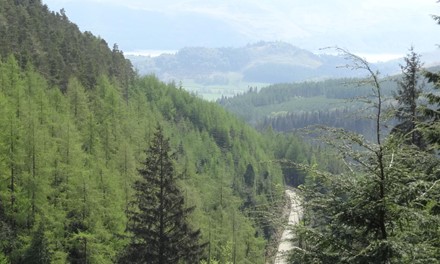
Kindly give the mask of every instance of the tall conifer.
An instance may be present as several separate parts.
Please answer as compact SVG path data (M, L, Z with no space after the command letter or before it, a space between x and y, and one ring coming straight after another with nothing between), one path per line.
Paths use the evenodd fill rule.
M193 231L187 221L188 215L193 211L194 207L184 208L184 199L175 181L175 175L173 163L173 157L170 153L169 139L165 138L161 127L159 125L149 148L146 152L147 157L139 172L142 178L134 183L135 197L128 212L129 223L127 228L133 235L131 242L128 246L125 254L122 258L122 263L153 263L162 264L183 261L190 263L197 263L205 245L199 243L200 230Z
M398 103L398 108L395 115L400 122L392 131L407 137L407 143L415 145L422 148L424 145L420 131L416 130L416 124L421 118L417 110L418 104L418 98L422 91L422 87L419 82L421 67L423 65L420 60L420 56L415 52L413 47L411 47L408 55L404 58L405 62L405 65L401 65L402 74L402 78L398 83L398 89L395 98Z

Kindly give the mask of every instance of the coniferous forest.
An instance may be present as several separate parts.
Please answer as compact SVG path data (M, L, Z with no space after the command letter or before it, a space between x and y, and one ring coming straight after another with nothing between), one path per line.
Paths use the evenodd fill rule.
M111 49L106 41L90 32L82 32L66 15L64 10L53 12L39 0L0 0L0 263L272 263L282 227L287 203L284 193L286 186L298 187L304 213L301 223L294 228L293 249L288 260L292 263L440 263L440 231L439 94L439 73L424 70L420 56L411 48L405 60L398 82L383 81L365 60L343 49L336 48L357 70L366 71L368 78L350 81L359 82L363 101L369 105L371 118L366 124L368 137L347 129L322 126L310 128L303 134L274 132L278 125L289 130L294 123L303 128L324 116L324 111L301 121L303 114L288 114L279 119L273 117L260 125L258 131L222 107L234 100L259 100L260 105L287 98L288 89L279 84L279 95L260 97L252 90L243 97L221 100L220 104L205 101L174 83L164 83L154 76L139 76L115 43ZM340 92L349 97L346 88L332 80L302 92L312 92L327 86L326 93L333 96ZM348 109L328 111L326 119L334 119ZM351 128L346 119L342 124L334 123L323 124ZM434 88L424 90L423 81Z
M220 106L199 99L172 83L166 85L152 76L138 77L116 46L111 51L105 41L87 32L82 33L63 13L50 12L40 1L22 1L0 0L1 59L0 68L0 259L0 263L116 263L126 254L136 229L129 224L134 212L138 182L142 180L143 163L150 158L147 151L159 125L165 138L169 138L169 151L172 156L174 187L179 189L178 199L182 199L181 216L186 230L197 231L200 248L197 258L207 261L264 263L266 247L272 242L279 212L277 205L283 202L283 177L281 167L275 163L270 140L223 110Z

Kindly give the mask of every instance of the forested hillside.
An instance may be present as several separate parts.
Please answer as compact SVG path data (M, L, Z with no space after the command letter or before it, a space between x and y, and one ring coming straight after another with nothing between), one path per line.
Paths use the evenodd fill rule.
M278 85L259 90L252 88L245 95L220 100L221 105L201 100L173 82L165 83L154 76L138 76L115 43L111 49L105 41L89 32L82 32L67 17L64 10L52 12L39 0L0 0L0 263L213 263L269 263L273 258L286 204L283 193L286 185L297 186L304 212L302 224L295 227L294 247L289 261L298 263L438 263L440 243L439 124L440 117L439 74L428 71L422 72L433 90L424 90L420 58L411 48L398 82L382 80L376 71L363 59L342 49L337 49L347 60L355 63L351 69L364 70L368 78ZM290 130L317 123L342 127L319 126L307 131L317 143L310 144L294 133L278 133L273 129ZM373 119L365 123L354 123L344 115L358 112ZM370 130L368 137L343 129ZM245 120L260 128L260 132L246 124ZM346 105L345 100L353 97L358 99ZM367 103L369 108L360 107L360 102ZM222 105L241 117L225 110Z
M285 132L292 131L314 125L323 125L343 128L370 136L374 128L374 121L369 118L370 112L362 101L367 101L371 95L371 88L362 83L361 79L331 79L326 81L295 83L276 84L257 90L252 88L246 93L229 98L223 97L217 101L231 112L241 117L247 122L260 129L270 126L276 131ZM382 85L384 95L391 98L396 85L396 78L388 78L383 81Z
M40 0L19 0L15 1L5 0L0 0L0 55L4 58L13 53L19 65L23 68L27 65L33 65L40 74L47 80L50 85L58 85L64 92L70 76L76 76L84 87L89 89L96 85L98 77L103 74L118 81L125 88L133 80L134 72L129 61L125 59L122 53L115 44L111 51L105 40L95 36L90 32L82 33L76 25L70 21L63 10L58 13L49 10L47 6L42 4Z
M273 237L283 202L283 171L274 156L284 157L286 153L273 153L273 132L264 136L215 104L202 101L172 83L166 84L151 76L137 77L117 47L110 51L105 41L88 32L82 33L64 14L51 12L39 1L22 1L0 0L1 59L0 66L0 263L115 263L123 253L133 234L127 231L127 211L134 198L133 183L141 178L138 171L148 155L146 151L159 124L163 129L164 136L170 139L170 148L174 155L173 163L177 184L184 197L186 207L196 206L194 212L188 216L189 225L201 231L201 243L208 243L200 258L224 263L264 263L266 248ZM292 157L302 151L301 158L310 163L317 160L309 147L301 144L288 150ZM297 172L291 172L290 178L298 177Z

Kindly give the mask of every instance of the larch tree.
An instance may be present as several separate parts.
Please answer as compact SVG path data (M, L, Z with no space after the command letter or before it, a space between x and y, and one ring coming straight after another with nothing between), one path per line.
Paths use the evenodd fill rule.
M192 229L186 220L195 207L185 208L184 198L176 184L176 180L173 162L173 156L170 152L169 139L165 138L161 127L159 125L149 148L146 152L147 157L139 171L141 178L134 183L135 197L127 211L129 222L127 229L133 236L121 259L121 263L150 263L155 264L178 263L182 261L189 263L197 263L201 257L205 244L200 243L200 231Z

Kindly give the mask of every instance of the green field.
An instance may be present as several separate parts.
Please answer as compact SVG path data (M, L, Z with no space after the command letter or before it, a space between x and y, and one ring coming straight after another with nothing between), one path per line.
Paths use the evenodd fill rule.
M182 88L193 93L206 100L210 101L214 101L221 98L222 96L229 97L246 92L251 88L256 89L254 88L260 89L264 87L270 85L266 83L259 83L247 82L239 80L234 81L232 80L227 84L211 84L207 85L198 83L191 79L186 79L182 81Z

